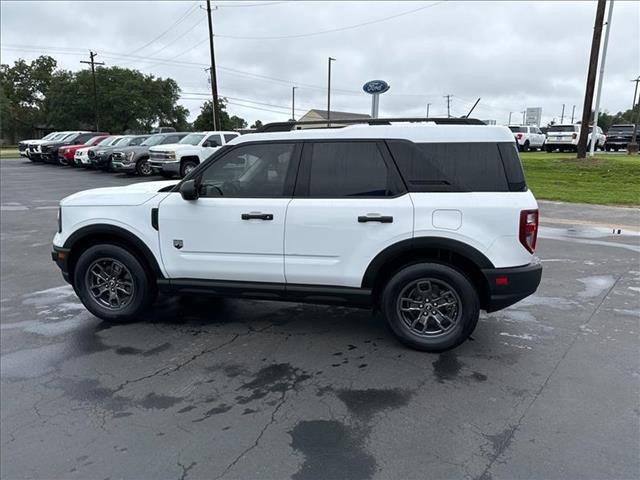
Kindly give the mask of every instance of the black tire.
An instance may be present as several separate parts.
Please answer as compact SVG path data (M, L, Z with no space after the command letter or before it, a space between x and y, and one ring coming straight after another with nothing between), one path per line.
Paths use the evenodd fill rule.
M163 178L168 179L172 179L174 176L175 175L171 172L161 171L160 174Z
M149 164L149 157L143 157L136 162L136 171L137 175L145 177L153 175L153 171Z
M104 320L121 322L136 319L149 305L153 297L154 287L142 264L130 253L125 249L119 246L111 244L99 244L88 249L81 255L77 262L74 270L73 285L76 292L83 304L93 315ZM92 294L90 282L98 277L89 273L98 265L102 265L102 271L107 279L109 275L108 260L121 265L126 269L121 271L120 281L131 283L132 289L127 301L119 308L110 308L104 304ZM111 303L111 296L107 300L102 295L102 300ZM113 290L125 297L119 290ZM111 269L111 275L115 271ZM107 295L111 295L106 290Z
M545 149L547 153L551 153L553 150L553 148L549 146L545 146Z
M523 148L525 152L529 152L530 150L530 144L529 140L526 140L523 146Z
M459 271L447 265L432 263L422 263L405 267L392 276L382 291L381 307L390 328L397 338L406 345L417 350L436 353L451 349L463 343L471 334L477 325L480 307L478 293L467 277ZM401 315L412 315L416 312L404 314L400 312L400 296L414 285L430 282L430 291L435 297L443 291L436 289L440 286L451 291L449 297L456 304L455 309L454 322L449 323L448 328L439 333L431 334L426 331L430 321L435 328L439 327L440 323L436 323L432 316L428 317L422 333L411 327ZM436 307L428 307L429 295L425 294L427 302L422 304L425 309ZM438 308L438 314L443 307L442 303Z
M181 163L180 172L180 177L183 178L199 164L196 161L192 160L185 160Z

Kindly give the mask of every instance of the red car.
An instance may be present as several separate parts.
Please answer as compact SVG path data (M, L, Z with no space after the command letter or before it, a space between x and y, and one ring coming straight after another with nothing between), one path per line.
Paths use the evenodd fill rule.
M83 144L72 145L68 145L60 147L58 151L58 162L63 165L75 166L74 159L75 152L80 148L95 146L99 142L105 138L112 136L108 134L98 134L88 140Z

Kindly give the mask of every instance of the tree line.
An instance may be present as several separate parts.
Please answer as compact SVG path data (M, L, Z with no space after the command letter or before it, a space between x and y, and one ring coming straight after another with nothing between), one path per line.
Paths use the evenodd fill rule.
M93 130L95 125L93 86L91 70L70 71L58 68L56 60L49 56L41 56L28 63L20 58L12 65L0 64L0 138L5 143L14 144L21 139L30 138L54 130ZM180 97L180 89L175 79L158 77L135 70L113 66L96 68L96 80L98 95L98 125L100 130L115 133L146 133L155 126L170 126L179 131L212 129L212 109L210 101L204 102L199 115L191 125L188 121L189 110L177 103ZM230 116L226 110L226 102L223 97L220 102L220 129L231 130L247 127L247 121L235 115Z

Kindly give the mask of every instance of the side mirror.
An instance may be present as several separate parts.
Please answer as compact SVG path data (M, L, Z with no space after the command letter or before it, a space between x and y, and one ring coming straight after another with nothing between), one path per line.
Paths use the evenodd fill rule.
M195 181L194 179L183 182L180 187L180 191L181 195L184 200L197 200L198 196L198 192Z

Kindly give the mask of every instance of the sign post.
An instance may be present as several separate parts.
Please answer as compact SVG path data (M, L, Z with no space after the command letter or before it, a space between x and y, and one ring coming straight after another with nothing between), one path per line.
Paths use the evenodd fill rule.
M389 90L390 86L386 82L382 80L373 80L368 82L363 85L363 91L370 94L372 96L371 113L371 118L378 118L379 106L379 98L380 94L384 93Z

